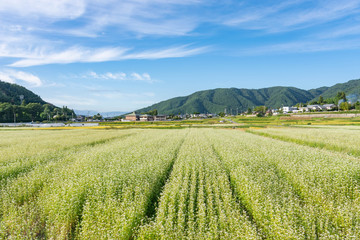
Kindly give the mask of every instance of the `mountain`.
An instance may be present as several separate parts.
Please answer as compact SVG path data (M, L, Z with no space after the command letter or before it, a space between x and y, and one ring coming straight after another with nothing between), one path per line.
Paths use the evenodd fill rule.
M331 87L328 87L318 88L321 89L320 94L318 94L318 96L322 95L325 99L327 98L331 98L336 96L337 92L345 92L347 96L348 95L356 94L360 94L360 79L356 80L351 80L345 83L340 83L335 85Z
M6 82L0 81L0 102L4 102L11 103L16 105L20 105L21 103L20 96L22 95L25 102L30 103L35 103L46 104L46 102L40 98L40 97L24 87L20 86L20 85L8 83Z
M352 80L345 83L335 85L331 87L323 87L309 90L305 90L293 87L274 87L258 89L221 88L210 90L199 91L187 96L178 97L163 101L145 108L140 109L135 112L140 113L147 112L156 108L160 114L171 114L200 112L201 113L217 113L225 111L236 113L236 111L245 111L250 107L264 105L271 108L278 108L282 106L291 106L297 103L304 103L316 99L321 95L325 98L335 97L338 91L343 91L347 94L360 94L360 80Z

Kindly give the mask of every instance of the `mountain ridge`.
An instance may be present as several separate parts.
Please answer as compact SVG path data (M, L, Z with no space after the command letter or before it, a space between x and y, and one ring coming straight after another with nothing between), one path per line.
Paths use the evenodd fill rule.
M21 101L20 97L21 95L23 96L23 100L28 103L32 103L49 104L42 99L42 98L31 91L22 86L18 85L19 84L5 82L0 80L0 102L5 102L17 105L21 105Z
M330 87L325 86L313 89L307 90L294 87L289 87L279 86L257 89L235 88L220 88L198 91L186 96L182 96L168 99L144 108L136 110L137 113L147 112L156 108L160 114L180 114L197 112L204 113L217 113L226 111L235 113L237 111L245 111L249 108L262 105L272 108L277 108L288 105L289 106L294 105L297 103L305 103L317 99L320 95L326 98L330 98L335 97L337 92L343 91L347 94L360 94L360 78L343 83L336 84Z

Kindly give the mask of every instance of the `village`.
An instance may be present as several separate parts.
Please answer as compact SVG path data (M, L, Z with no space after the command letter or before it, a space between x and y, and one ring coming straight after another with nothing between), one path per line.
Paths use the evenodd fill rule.
M317 104L313 105L301 106L284 106L278 109L268 109L264 106L249 108L247 112L238 112L235 114L233 114L232 108L229 114L226 109L223 110L225 111L217 114L213 113L199 113L172 115L160 115L142 114L138 114L135 112L126 115L120 120L123 122L141 121L139 122L156 121L178 120L187 119L202 119L220 117L240 115L245 116L261 116L258 114L264 113L262 114L267 116L283 114L287 114L308 113L313 112L334 111L338 110L338 106L334 104L325 104L323 105Z

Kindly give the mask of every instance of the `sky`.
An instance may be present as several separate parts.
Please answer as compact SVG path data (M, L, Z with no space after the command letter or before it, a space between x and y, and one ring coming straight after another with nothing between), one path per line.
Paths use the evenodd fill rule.
M79 110L112 111L129 112L174 97L188 95L196 91L218 88L262 88L274 86L291 86L306 89L328 86L360 78L360 0L279 0L275 1L253 0L81 0L0 0L0 80L25 86L50 103Z

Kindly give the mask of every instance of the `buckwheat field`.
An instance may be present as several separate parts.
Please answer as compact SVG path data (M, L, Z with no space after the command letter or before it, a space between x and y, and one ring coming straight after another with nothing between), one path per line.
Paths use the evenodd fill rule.
M5 239L360 239L360 128L305 128L281 128L248 130L203 128L165 129L130 129L126 130L110 129L35 130L0 130L0 238Z

